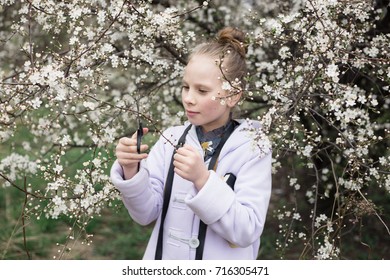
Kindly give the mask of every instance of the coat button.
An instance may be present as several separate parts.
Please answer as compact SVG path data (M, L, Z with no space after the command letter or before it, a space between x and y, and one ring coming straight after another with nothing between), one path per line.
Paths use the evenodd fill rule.
M199 245L200 243L198 239L196 238L191 238L189 241L189 246L194 249L196 249Z

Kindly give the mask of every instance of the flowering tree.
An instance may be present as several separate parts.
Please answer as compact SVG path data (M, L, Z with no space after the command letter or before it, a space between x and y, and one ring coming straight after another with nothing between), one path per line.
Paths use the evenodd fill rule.
M269 214L269 223L277 222L279 233L274 245L283 259L294 246L298 258L328 259L345 257L342 244L355 225L364 225L365 217L370 216L378 222L387 239L390 234L388 223L389 209L379 203L390 193L389 114L390 44L387 6L381 2L324 0L290 1L122 1L69 1L0 0L0 66L0 148L0 192L16 189L25 197L20 222L23 231L26 227L25 219L56 219L65 215L73 225L57 257L62 258L76 232L89 240L89 233L84 230L92 218L120 198L109 180L108 170L113 161L112 151L118 138L136 131L137 119L141 119L158 136L164 128L183 122L183 112L180 104L181 76L188 52L200 40L212 37L223 26L234 25L248 33L248 73L245 99L240 106L242 117L260 120L264 129L252 132L254 138L269 139L273 149L274 192ZM286 200L283 206L275 202L280 199Z

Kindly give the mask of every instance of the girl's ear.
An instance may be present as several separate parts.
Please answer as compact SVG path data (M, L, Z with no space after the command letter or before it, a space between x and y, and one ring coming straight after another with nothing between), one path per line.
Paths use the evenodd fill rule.
M240 92L236 92L235 94L231 94L231 96L227 97L227 101L226 103L228 107L233 108L240 100L242 95L242 91L238 91Z

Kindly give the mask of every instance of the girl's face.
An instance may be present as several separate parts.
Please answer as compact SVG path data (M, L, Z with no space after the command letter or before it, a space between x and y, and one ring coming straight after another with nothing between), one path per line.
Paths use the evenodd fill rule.
M222 74L219 68L219 66L212 57L205 55L194 55L188 63L184 71L182 93L182 102L188 119L193 125L200 126L207 132L225 125L229 119L231 108L237 103L236 96L227 98L222 103L220 97L224 97L227 93L222 88Z

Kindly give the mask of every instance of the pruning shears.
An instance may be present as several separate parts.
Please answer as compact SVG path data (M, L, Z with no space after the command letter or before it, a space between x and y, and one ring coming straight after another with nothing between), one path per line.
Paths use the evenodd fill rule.
M137 153L140 154L141 152L141 146L143 134L143 128L142 124L140 111L139 108L139 100L138 98L136 102L137 110L137 121L138 125L137 134ZM138 164L138 172L140 169L140 161Z

